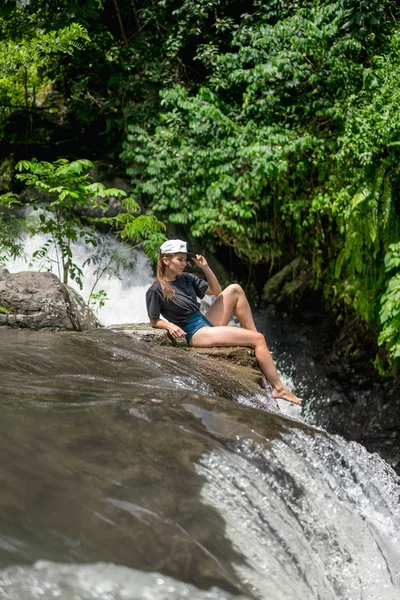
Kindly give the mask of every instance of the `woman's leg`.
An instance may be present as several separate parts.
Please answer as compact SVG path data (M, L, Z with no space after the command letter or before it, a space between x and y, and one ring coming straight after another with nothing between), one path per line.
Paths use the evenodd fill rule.
M257 330L253 318L249 303L243 289L237 284L232 284L227 287L215 300L205 315L210 322L215 326L226 326L231 318L233 311L243 328L256 332Z
M272 393L273 397L283 399L300 405L302 401L286 388L280 379L263 335L256 331L251 331L247 329L227 326L217 326L215 327L204 327L196 332L190 340L190 345L194 347L235 346L244 346L253 348L261 369L265 376L272 386Z

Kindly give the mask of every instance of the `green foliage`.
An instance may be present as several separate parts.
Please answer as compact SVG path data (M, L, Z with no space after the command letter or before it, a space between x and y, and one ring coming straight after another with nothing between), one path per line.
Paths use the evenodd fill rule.
M386 290L381 298L381 302L380 321L382 325L382 329L379 336L379 344L386 347L390 357L396 365L400 365L400 243L389 245L389 251L385 257L385 267L387 273L391 273L391 277L388 281Z
M339 311L351 310L374 330L379 330L379 308L386 281L383 260L390 244L399 241L398 169L400 97L399 33L393 19L394 6L391 2L340 0L333 2L305 2L295 6L276 2L270 9L243 16L240 26L235 20L219 19L219 25L224 34L224 50L214 38L199 45L196 59L210 71L206 81L198 90L181 85L167 86L161 93L162 111L156 124L140 128L134 122L129 126L123 155L137 192L141 194L156 213L168 214L169 221L186 226L194 237L212 236L221 244L230 245L245 261L283 266L299 254L308 260L314 274L313 286L321 287L330 306Z
M99 290L97 293L93 292L90 295L89 301L89 305L93 310L97 312L100 308L104 307L105 304L108 298L107 292L103 290Z
M188 225L193 236L212 234L222 243L232 245L239 255L253 262L264 262L293 252L297 247L311 246L311 256L317 270L321 268L320 251L328 232L321 230L321 219L331 219L331 201L327 194L326 183L332 161L329 157L334 147L331 130L337 104L342 99L335 94L356 80L362 85L362 67L359 62L360 43L344 43L339 24L345 18L337 6L324 6L317 9L303 9L273 25L269 23L270 15L259 23L250 18L239 29L233 25L230 31L232 52L219 53L213 45L207 55L207 63L213 70L209 78L209 86L202 88L194 95L180 85L162 92L163 112L158 126L152 131L141 129L134 125L130 126L123 158L134 165L129 169L138 190L150 200L153 211L167 212L172 222ZM202 46L198 58L203 59L207 48ZM337 56L339 51L343 56L340 65ZM289 253L281 250L284 243ZM319 131L321 120L325 126Z
M336 261L335 276L340 294L355 310L357 315L378 330L383 325L378 342L386 347L392 360L397 358L394 337L400 338L399 322L395 316L395 305L391 304L389 320L388 312L379 312L381 306L388 308L395 296L396 279L391 280L391 293L386 289L388 260L400 238L398 185L399 181L399 141L398 134L400 123L399 67L400 32L395 30L388 40L386 56L377 55L371 60L363 87L357 95L350 96L347 102L344 131L339 139L340 145L337 157L343 176L343 185L340 198L335 202L343 239L342 249Z
M34 255L35 260L53 261L50 256L53 247L56 251L59 274L65 284L70 280L76 281L82 288L82 269L73 261L72 243L81 240L95 248L98 240L94 230L94 223L102 222L111 226L115 223L121 230L121 236L134 241L142 240L147 250L154 253L153 244L165 239L161 232L165 227L153 217L137 216L138 206L123 190L116 188L106 188L103 184L91 181L87 172L94 165L88 160L77 160L70 162L64 158L51 163L34 160L30 161L20 161L15 167L20 173L15 177L35 189L36 194L31 201L37 210L39 204L41 210L29 228L32 234L41 233L49 236L46 242ZM104 213L107 207L102 199L109 197L121 197L126 212L114 219L105 217L86 217L83 221L80 215L93 209L100 209ZM0 197L0 204L8 205L19 202L14 193L8 193Z
M58 52L70 53L75 49L81 49L83 40L89 40L87 32L81 25L74 23L69 26L57 31L51 31L39 35L30 39L22 39L19 41L4 41L0 43L0 72L3 74L11 74L21 67L28 68L33 65L37 67L42 67L51 59L51 55Z
M3 108L2 118L7 117L23 107L26 110L35 105L40 98L42 90L51 84L45 74L45 70L57 54L70 54L75 50L83 48L83 44L89 40L87 30L76 22L62 29L44 32L33 27L29 37L22 37L3 39L0 43L0 104ZM5 28L0 14L0 30Z
M14 259L22 255L23 247L21 236L21 223L14 215L2 215L0 212L0 268L6 266L7 260L11 257Z
M98 152L99 142L105 153L115 153L119 151L128 122L149 123L157 116L159 109L158 94L160 87L176 83L197 88L207 71L196 57L200 46L213 43L216 48L225 48L229 42L232 28L238 28L244 11L249 15L261 11L274 19L284 3L280 0L269 1L267 9L260 0L214 0L207 2L193 0L177 3L171 0L118 0L105 2L101 0L31 0L27 3L7 0L8 8L0 9L0 38L15 41L37 37L38 32L60 31L72 23L79 25L89 33L90 41L72 54L54 53L40 72L37 82L30 73L29 106L39 117L43 110L49 110L70 127L77 123L81 132L90 131L90 136L81 135L80 142L88 153ZM52 91L62 95L63 102L61 106L52 103ZM41 132L31 130L31 139L35 141ZM18 106L25 106L24 96L19 96ZM8 116L0 113L0 128L2 119Z
M137 216L138 207L130 208L131 202L125 203L126 211L118 214L115 219L118 234L123 240L127 240L133 243L137 246L142 245L144 250L154 263L156 262L159 254L159 248L166 239L165 232L165 224L160 221L153 215L141 215Z

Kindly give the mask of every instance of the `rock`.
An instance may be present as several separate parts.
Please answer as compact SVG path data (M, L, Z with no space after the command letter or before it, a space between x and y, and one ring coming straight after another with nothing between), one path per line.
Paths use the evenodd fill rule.
M227 347L195 348L189 347L185 340L173 340L166 331L153 328L147 323L133 324L111 325L106 328L117 333L123 333L137 342L144 342L151 347L160 346L176 346L176 354L182 353L182 364L193 364L193 371L201 369L204 380L212 387L215 392L224 398L234 400L241 396L252 396L252 406L275 411L279 410L277 402L269 393L269 385L259 367L253 350L246 347ZM170 352L171 348L166 348L165 352Z
M63 284L53 273L28 271L11 274L7 269L0 269L0 326L18 327L31 329L64 330L84 331L98 328L102 326L92 311L77 292L67 285Z
M228 360L234 364L244 366L257 367L258 364L253 350L246 347L223 347L201 348L193 348L188 346L184 339L175 340L170 337L166 330L157 329L152 327L147 323L128 323L122 324L111 325L106 328L115 332L122 332L135 340L139 342L145 342L152 345L171 345L183 347L189 352L222 360Z
M186 347L188 351L193 353L210 357L220 360L228 361L236 365L247 367L258 368L258 363L253 349L245 347L239 347L223 347L201 348Z
M0 193L4 193L9 191L11 187L12 179L14 174L15 160L11 154L0 163Z
M262 294L262 299L264 306L291 306L300 299L309 286L311 275L310 267L307 261L302 257L298 257L270 278L264 286Z
M131 324L117 324L108 326L107 329L116 332L121 332L139 342L144 342L151 345L174 345L174 342L166 330L152 328L148 323L135 323Z

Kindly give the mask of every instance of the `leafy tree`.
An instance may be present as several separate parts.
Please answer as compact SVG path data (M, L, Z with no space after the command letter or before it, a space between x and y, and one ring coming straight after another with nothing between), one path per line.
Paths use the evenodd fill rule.
M400 338L399 334L400 330L400 243L389 245L389 251L385 257L385 262L386 272L391 274L386 290L381 299L381 304L380 319L382 326L379 338L379 343L388 348L389 355L395 363L399 364L400 354Z
M121 237L136 242L142 239L145 250L150 253L155 251L154 246L158 247L165 238L163 234L164 225L151 216L137 215L139 207L133 199L128 197L125 191L117 188L106 188L103 184L91 181L87 170L93 167L91 161L82 159L70 162L65 159L59 159L53 163L33 161L21 161L15 166L19 173L16 178L35 189L37 193L30 202L43 209L38 215L38 219L30 228L32 234L41 233L49 236L44 245L35 253L35 257L42 259L48 258L50 250L54 247L57 255L57 262L62 280L66 285L70 280L76 281L82 288L82 271L74 261L72 243L81 240L94 247L97 245L97 237L94 230L94 224L100 222L119 226ZM104 212L107 207L103 199L116 196L122 199L124 212L114 219L105 217L87 217L83 220L80 215L83 209L100 209ZM0 197L0 203L7 206L20 202L14 193L10 192Z
M54 58L57 53L64 53L71 54L74 50L82 48L82 43L89 40L87 32L80 24L74 23L60 30L47 32L32 30L30 37L18 39L7 39L0 42L0 76L1 80L0 95L0 105L3 109L3 120L22 108L28 113L40 97L42 90L51 83L44 72ZM5 28L0 16L0 30Z
M6 8L0 8L0 30L5 38L16 42L34 37L37 32L61 31L72 23L84 27L91 39L71 54L53 53L52 60L39 69L42 83L31 80L29 100L31 111L48 108L69 133L75 129L81 132L90 132L90 136L82 135L81 141L92 156L98 151L100 141L103 155L108 152L116 157L115 148L120 149L122 141L121 134L132 120L143 125L153 120L159 111L158 93L161 87L175 82L196 89L209 71L196 59L197 47L212 42L225 49L230 37L231 26L239 26L242 14L265 10L259 0L212 0L205 2L190 0L178 4L172 0L96 0L31 0L26 5L13 0L6 0ZM61 94L63 99L61 107L50 103L51 88ZM29 133L34 141L38 140L40 132L34 128ZM269 3L278 12L281 0ZM25 102L22 94L17 105L24 109ZM42 94L33 93L41 86Z
M22 255L23 248L21 233L21 224L15 216L11 215L4 215L0 213L0 268L5 267L10 257L14 259Z
M234 22L226 26L230 41L228 52L212 42L198 46L197 58L210 70L206 83L197 92L181 85L165 88L161 94L162 111L155 126L140 127L130 124L123 154L137 191L145 197L154 211L168 214L170 221L185 225L194 236L211 235L221 243L231 245L237 254L249 262L283 266L300 254L308 260L314 277L314 285L322 289L330 306L342 312L346 306L376 332L380 329L379 309L387 278L383 260L389 244L399 241L397 184L398 162L398 34L393 17L394 6L391 2L339 0L335 2L306 2L289 10L281 8L272 15L266 11L246 16L239 28Z
M399 177L399 122L400 97L398 92L399 78L399 67L400 31L395 31L389 39L386 56L378 55L372 59L364 77L363 87L359 94L349 97L346 108L344 132L338 141L340 145L336 159L342 173L342 186L334 205L341 228L342 248L336 259L335 275L337 294L356 311L357 315L378 331L382 323L386 329L389 324L379 316L381 303L386 303L384 291L392 279L388 282L388 264L394 264L389 258L400 238L399 212L400 208L398 191ZM380 343L386 345L393 360L398 358L392 350L393 345L388 336L382 333L379 337Z

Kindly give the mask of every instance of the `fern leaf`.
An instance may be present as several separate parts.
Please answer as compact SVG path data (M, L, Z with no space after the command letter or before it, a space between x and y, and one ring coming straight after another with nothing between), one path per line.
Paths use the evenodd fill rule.
M393 207L392 204L393 197L392 196L392 187L390 178L389 174L385 176L383 191L381 199L381 206L382 224L383 228L386 228L389 222Z
M378 216L379 196L377 199L374 194L371 198L369 204L369 217L367 221L368 233L371 241L374 245L378 239L379 233L379 221Z
M370 197L371 193L371 188L366 186L361 191L356 193L352 199L351 208L354 209L360 204L362 203Z

